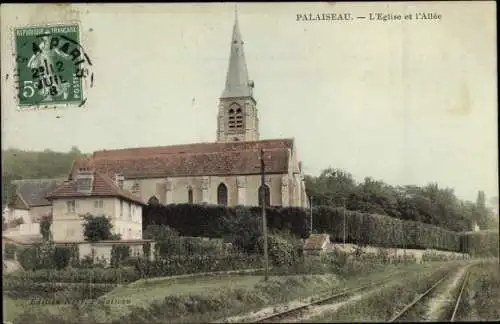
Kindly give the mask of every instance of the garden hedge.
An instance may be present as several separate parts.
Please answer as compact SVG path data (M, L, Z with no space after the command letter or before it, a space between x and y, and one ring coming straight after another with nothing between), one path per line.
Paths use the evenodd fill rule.
M393 217L345 210L346 223L345 227L347 243L396 248L433 249L462 252L464 247L461 241L461 234L432 225L411 221L405 221ZM214 238L221 238L229 236L234 230L234 224L238 223L237 208L245 208L255 217L261 217L261 207L229 207L210 205L173 204L164 206L160 205L148 206L144 209L143 229L152 224L161 225L166 225L178 231L181 236L198 236ZM287 231L298 237L307 238L310 234L310 210L297 207L271 207L266 209L267 221L270 230ZM333 241L342 243L344 236L344 209L325 206L317 206L312 209L313 231L317 233L329 233ZM248 228L248 224L240 222L239 227Z

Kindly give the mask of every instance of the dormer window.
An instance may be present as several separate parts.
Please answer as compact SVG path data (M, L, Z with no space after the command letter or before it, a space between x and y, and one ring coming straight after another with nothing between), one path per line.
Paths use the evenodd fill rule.
M93 173L88 169L83 168L77 173L76 178L76 188L78 192L83 193L90 193L92 190L93 177Z
M124 176L121 174L115 174L115 178L114 178L116 186L117 186L121 189L123 189L124 180Z

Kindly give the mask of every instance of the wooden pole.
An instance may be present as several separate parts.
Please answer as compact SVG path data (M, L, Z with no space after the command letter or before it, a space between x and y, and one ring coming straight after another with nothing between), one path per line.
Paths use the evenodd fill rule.
M264 250L265 272L265 281L269 280L268 279L269 264L268 257L268 253L267 230L266 206L265 183L265 168L264 155L264 151L262 148L260 153L261 167L261 188L260 192L262 208L262 220L263 228Z

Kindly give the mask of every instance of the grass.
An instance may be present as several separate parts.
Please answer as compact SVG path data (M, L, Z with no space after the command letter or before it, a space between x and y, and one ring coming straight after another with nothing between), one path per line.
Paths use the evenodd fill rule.
M494 260L486 261L470 269L470 276L463 294L461 306L457 315L458 319L462 321L491 321L500 320L500 267L498 259Z
M442 277L449 270L464 264L464 262L445 262L441 263L432 263L424 264L419 267L413 267L405 274L400 276L394 275L395 280L375 290L356 302L346 303L333 312L326 312L310 318L310 322L350 322L348 321L361 322L376 321L383 322L387 321L406 305L413 301L417 294L422 292L431 287L433 283Z

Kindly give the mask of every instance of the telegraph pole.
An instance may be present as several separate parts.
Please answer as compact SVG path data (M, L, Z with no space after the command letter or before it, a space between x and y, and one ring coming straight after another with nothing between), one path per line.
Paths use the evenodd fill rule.
M346 198L342 198L343 202L343 245L345 250L345 246L346 230L346 203L345 205Z
M310 232L312 235L313 231L313 221L312 204L312 197L313 196L309 197L310 205Z
M265 183L265 168L264 155L264 151L261 147L260 157L261 167L261 190L259 190L261 198L262 208L262 219L263 229L264 249L265 271L265 281L269 280L268 279L268 253L267 230L266 207Z

